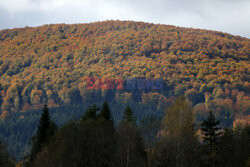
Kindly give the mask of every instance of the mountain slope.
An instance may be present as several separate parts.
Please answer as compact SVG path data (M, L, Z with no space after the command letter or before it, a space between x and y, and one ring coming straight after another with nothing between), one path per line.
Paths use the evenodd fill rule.
M19 29L4 30L0 31L0 89L1 93L0 100L2 116L11 111L28 110L41 107L42 104L47 103L52 107L64 103L96 102L108 98L113 101L122 101L128 103L132 100L142 104L151 104L160 109L165 109L174 97L185 94L196 107L197 114L205 108L205 102L214 110L226 117L228 113L236 115L249 115L250 108L249 87L249 79L250 71L249 58L250 40L248 39L219 32L188 28L183 28L165 25L157 25L140 22L122 21L106 21L87 24L64 25L66 24L49 25L33 28L26 27ZM137 77L152 78L163 78L164 86L162 90L154 91L132 90L104 90L98 89L90 90L86 89L87 83L87 77L125 79Z

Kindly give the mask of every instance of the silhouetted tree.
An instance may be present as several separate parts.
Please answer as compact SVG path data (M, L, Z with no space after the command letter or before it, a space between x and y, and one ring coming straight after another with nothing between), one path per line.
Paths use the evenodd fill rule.
M201 130L203 137L203 143L206 145L203 145L203 165L206 166L211 167L218 166L218 146L221 134L221 128L217 126L220 124L220 121L217 121L213 113L210 110L208 118L201 123Z
M34 160L38 152L40 152L43 148L44 147L48 144L55 132L57 128L55 123L52 121L51 121L48 108L46 104L43 109L43 112L40 118L40 119L36 134L32 137L32 146L30 155L28 158L30 159L27 161L31 162Z
M208 118L201 123L201 127L203 138L203 142L207 144L212 147L219 143L219 139L221 134L220 129L221 131L221 128L217 126L220 124L220 121L217 121L214 115L210 110Z
M142 167L146 165L146 153L143 139L140 132L138 127L136 125L136 120L133 115L133 113L130 107L128 105L123 115L123 118L121 122L118 127L118 139L119 143L118 152L118 158L119 166L126 167Z
M108 104L106 100L103 104L100 114L100 116L102 116L105 120L110 121L113 125L113 119L112 118L110 109Z

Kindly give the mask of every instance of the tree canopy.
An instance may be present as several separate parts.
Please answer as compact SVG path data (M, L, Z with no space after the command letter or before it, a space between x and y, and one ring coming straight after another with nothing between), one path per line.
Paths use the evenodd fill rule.
M61 24L48 25L32 28L7 29L0 32L0 101L2 117L6 116L8 112L19 110L41 109L46 102L50 106L55 107L64 103L80 103L86 101L94 103L104 99L115 102L120 101L127 103L132 100L144 104L151 103L153 107L164 110L164 104L168 103L171 98L185 94L192 103L197 106L199 112L207 99L209 108L215 112L221 113L220 119L227 119L227 125L232 124L234 115L239 116L246 116L250 109L249 97L249 82L248 78L249 70L249 39L220 32L147 23L127 21L106 21L87 24L75 24L71 25ZM146 92L139 90L135 91L95 90L86 90L87 77L95 77L99 80L112 79L125 79L137 77L151 78L161 78L164 82L163 90Z

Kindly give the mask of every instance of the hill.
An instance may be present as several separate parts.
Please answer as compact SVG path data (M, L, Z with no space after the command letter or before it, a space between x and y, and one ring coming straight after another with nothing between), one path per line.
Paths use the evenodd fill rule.
M220 32L155 24L127 21L106 21L87 24L78 24L68 25L64 24L48 25L32 28L28 27L16 29L8 29L0 31L0 101L2 117L13 111L24 111L41 108L44 103L48 103L51 108L63 104L103 101L104 98L110 101L129 103L134 102L147 105L154 108L165 110L176 96L186 95L193 104L197 115L203 115L206 105L220 117L229 121L228 125L232 125L232 119L249 115L250 108L249 85L250 68L249 59L250 40L249 39ZM119 89L87 89L87 83L88 77L94 77L98 80L117 79L144 78L148 79L161 78L163 82L163 89L150 91L135 89L131 90Z

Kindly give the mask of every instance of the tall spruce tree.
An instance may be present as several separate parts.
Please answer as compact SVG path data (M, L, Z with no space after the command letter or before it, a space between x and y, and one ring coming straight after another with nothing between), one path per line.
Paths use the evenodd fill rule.
M209 167L214 167L219 165L218 152L218 146L221 134L222 134L220 130L221 130L221 128L217 126L220 124L220 121L217 121L213 113L210 110L208 118L201 123L201 130L203 137L203 144L204 142L203 149L203 157L202 166Z
M210 110L208 118L201 123L201 128L203 136L203 142L211 146L214 146L219 143L219 138L221 134L220 129L221 131L221 128L217 126L220 124L220 121L216 120L216 119L213 113Z
M29 157L30 158L29 161L33 161L37 154L37 153L41 151L43 147L44 147L47 145L54 134L56 130L56 124L52 121L51 121L48 108L47 105L44 105L43 112L40 118L40 119L36 134L32 137L32 144L31 153Z
M100 116L104 118L105 120L110 121L113 125L113 119L112 118L110 109L108 104L106 100L103 104L100 114Z
M118 154L118 161L120 166L129 167L142 167L146 166L146 156L145 145L139 129L136 124L136 120L134 116L133 115L132 109L128 106L127 106L123 115L123 118L121 122L118 127L118 138L119 144L118 151L117 156Z

